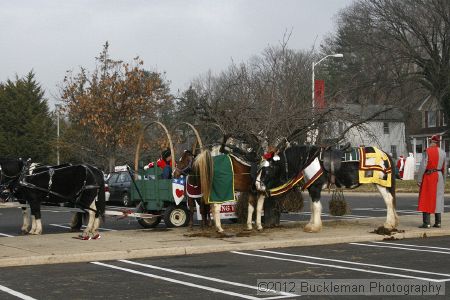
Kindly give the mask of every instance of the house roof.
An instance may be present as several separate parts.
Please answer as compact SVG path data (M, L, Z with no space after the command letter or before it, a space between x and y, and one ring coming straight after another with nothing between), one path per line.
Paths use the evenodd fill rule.
M361 120L372 118L369 120L376 121L385 121L404 122L404 116L400 109L392 106L382 105L369 105L363 106L359 104L342 104L344 105L339 105L345 112L356 116L360 116ZM380 112L381 114L375 115ZM374 117L372 116L377 115Z
M443 136L448 134L448 128L446 127L430 127L428 128L421 128L417 130L416 130L410 134L410 137L426 137L434 135L438 135Z

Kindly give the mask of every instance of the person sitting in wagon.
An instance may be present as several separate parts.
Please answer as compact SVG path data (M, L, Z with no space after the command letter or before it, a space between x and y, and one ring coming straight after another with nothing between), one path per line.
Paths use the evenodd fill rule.
M172 177L172 169L171 164L172 166L172 160L171 153L170 149L165 149L161 154L161 158L157 160L156 165L160 168L162 169L162 173L161 178L164 179L171 179ZM155 164L153 161L144 167L144 170L154 167Z

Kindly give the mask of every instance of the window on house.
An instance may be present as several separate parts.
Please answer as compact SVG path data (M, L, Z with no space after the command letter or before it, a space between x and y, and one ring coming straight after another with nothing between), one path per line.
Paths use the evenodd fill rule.
M445 113L444 111L441 111L441 122L442 126L447 126L447 122L446 118Z
M391 149L392 157L396 159L397 157L397 146L395 145L391 145Z
M417 146L416 144L416 153L422 153L423 152L423 148L422 144L418 144Z
M385 122L383 124L383 128L384 134L389 134L389 123Z
M436 127L437 116L436 111L428 111L428 116L427 120L428 122L427 127Z

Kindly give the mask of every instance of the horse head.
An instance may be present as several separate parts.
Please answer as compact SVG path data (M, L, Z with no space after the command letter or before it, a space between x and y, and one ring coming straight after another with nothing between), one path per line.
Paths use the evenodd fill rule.
M5 158L7 159L2 158L0 161L0 198L7 199L12 193L16 187L17 184L26 173L30 162L30 158L26 161L20 159L13 159Z
M183 175L185 176L189 174L191 172L192 168L192 164L194 160L194 155L191 151L187 150L184 150L183 154L180 158L178 162L176 163L173 175L174 178L177 178Z

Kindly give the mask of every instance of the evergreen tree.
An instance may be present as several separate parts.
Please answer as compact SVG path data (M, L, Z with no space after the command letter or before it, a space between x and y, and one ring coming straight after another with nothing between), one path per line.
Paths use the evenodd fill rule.
M47 101L44 97L44 92L38 83L36 82L34 73L32 71L22 78L16 77L15 81L7 80L6 83L0 83L0 156L6 157L15 157L30 158L34 161L47 162L50 156L51 150L51 144L54 138L55 132L49 112Z

